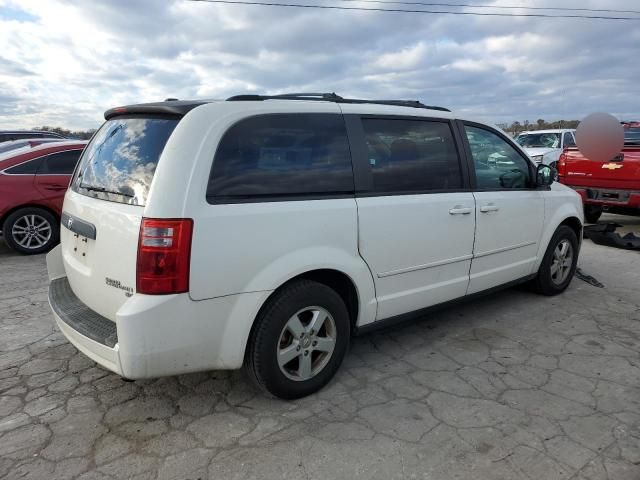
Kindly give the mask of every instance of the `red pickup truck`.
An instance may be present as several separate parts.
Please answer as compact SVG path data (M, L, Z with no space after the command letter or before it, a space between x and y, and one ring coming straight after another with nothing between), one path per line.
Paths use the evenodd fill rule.
M640 122L623 122L624 132L624 146L622 152L608 162L594 161L584 157L576 147L565 148L557 163L558 177L559 181L577 191L582 197L584 206L585 220L590 223L596 223L603 211L631 215L640 215Z

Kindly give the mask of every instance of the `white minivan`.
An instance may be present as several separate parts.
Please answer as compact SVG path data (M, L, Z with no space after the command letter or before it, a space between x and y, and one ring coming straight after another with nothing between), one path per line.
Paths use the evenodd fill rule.
M528 280L542 294L551 295L565 291L573 276L579 251L583 218L581 199L573 190L553 182L554 174L546 164L536 168L521 148L497 128L453 115L448 110L415 102L352 100L332 94L295 94L274 96L244 95L221 101L168 101L114 108L105 113L106 121L85 149L65 197L59 246L48 254L49 300L58 326L73 345L102 366L130 380L214 369L237 369L244 365L260 387L281 398L298 398L318 390L332 378L344 357L352 335L427 312L432 308Z

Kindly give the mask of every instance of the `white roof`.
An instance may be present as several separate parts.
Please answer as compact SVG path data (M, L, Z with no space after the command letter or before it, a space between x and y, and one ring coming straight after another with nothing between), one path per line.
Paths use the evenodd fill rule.
M573 129L547 129L543 130L531 130L522 132L518 135L527 134L533 134L554 133L574 132L577 130Z
M266 99L268 100L228 101L214 101L200 105L187 114L198 111L217 117L222 113L248 114L281 113L310 113L331 112L349 114L367 114L415 116L448 119L457 119L477 122L497 128L493 123L481 118L472 118L458 115L454 112L425 108L368 103L345 103L317 100L300 100Z

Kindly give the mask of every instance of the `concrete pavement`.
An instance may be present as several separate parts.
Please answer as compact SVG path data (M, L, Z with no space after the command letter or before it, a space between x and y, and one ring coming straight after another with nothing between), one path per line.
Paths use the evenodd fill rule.
M512 289L436 313L419 322L356 339L337 378L320 393L292 403L267 398L251 386L241 372L213 372L129 383L95 365L68 343L53 325L46 300L47 283L43 256L21 257L0 246L0 478L17 479L300 479L591 479L640 479L640 253L599 247L585 241L579 266L606 285L602 290L575 279L566 294L548 299L521 289Z

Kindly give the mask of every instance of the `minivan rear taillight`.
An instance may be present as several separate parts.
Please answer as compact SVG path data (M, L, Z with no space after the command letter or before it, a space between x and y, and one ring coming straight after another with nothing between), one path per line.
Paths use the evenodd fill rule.
M154 295L182 293L189 291L190 254L193 225L193 219L161 219L143 218L140 229L137 260L136 289L138 293Z

